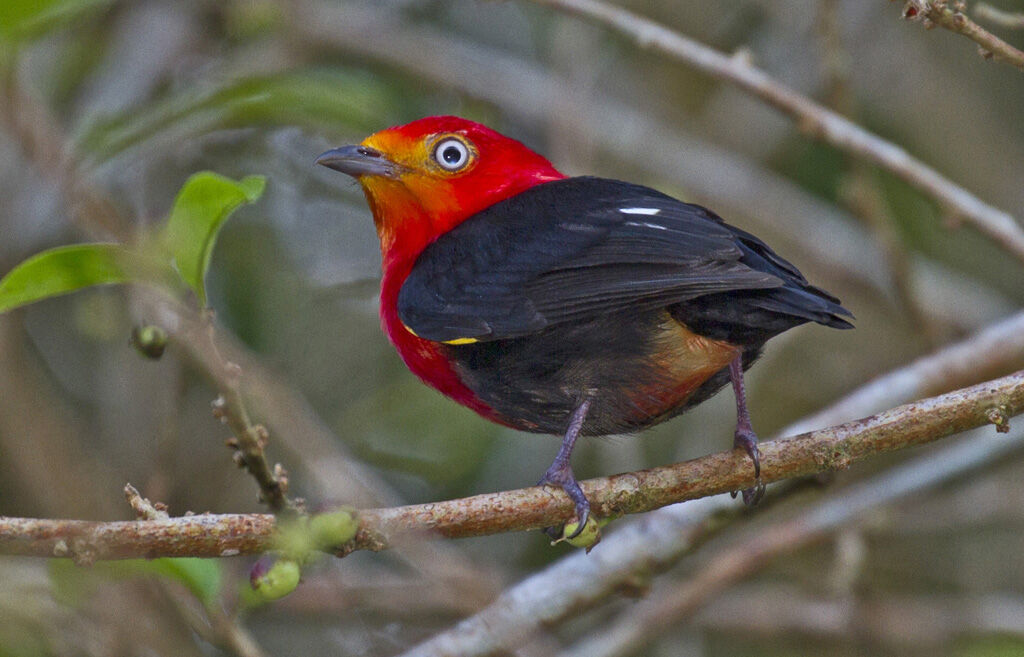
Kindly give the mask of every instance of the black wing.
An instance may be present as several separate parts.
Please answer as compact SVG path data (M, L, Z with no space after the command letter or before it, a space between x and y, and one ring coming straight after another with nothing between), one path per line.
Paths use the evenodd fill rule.
M730 291L780 288L790 282L806 283L798 271L756 238L731 227L704 208L682 202L648 188L612 180L584 177L544 183L484 210L437 239L419 257L398 295L398 311L401 321L420 337L434 341L489 340L527 335L551 325L617 311L667 306L705 295Z

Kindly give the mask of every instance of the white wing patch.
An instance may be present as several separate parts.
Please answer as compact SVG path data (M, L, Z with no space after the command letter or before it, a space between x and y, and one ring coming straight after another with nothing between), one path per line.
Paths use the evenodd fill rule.
M645 222L627 221L624 225L630 226L662 230L668 230L668 227L662 225L654 224L649 222Z
M660 209L656 208L633 207L629 208L620 208L619 211L624 214L653 216L659 214Z

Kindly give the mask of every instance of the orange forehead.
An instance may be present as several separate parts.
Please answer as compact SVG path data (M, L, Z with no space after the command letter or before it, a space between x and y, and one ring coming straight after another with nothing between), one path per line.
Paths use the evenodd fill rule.
M391 160L404 166L411 171L431 171L432 149L438 140L447 133L429 133L421 135L410 135L394 129L389 129L374 134L364 140L362 145L374 148L382 152Z

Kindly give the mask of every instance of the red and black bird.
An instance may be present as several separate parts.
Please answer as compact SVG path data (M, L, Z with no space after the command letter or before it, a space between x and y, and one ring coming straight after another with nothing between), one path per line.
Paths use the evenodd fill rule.
M359 144L329 150L316 162L356 178L364 190L381 243L383 270L380 311L383 328L410 369L426 383L490 420L525 431L564 435L561 449L539 483L560 485L574 502L581 530L589 516L589 504L572 473L570 456L577 437L635 432L674 417L732 383L737 405L736 447L746 450L753 462L759 486L743 492L748 503L760 496L760 457L745 402L743 375L770 338L809 321L835 328L851 328L849 313L834 296L808 283L804 276L757 237L730 225L710 210L635 184L593 177L565 177L544 158L518 142L475 122L448 116L427 118L378 132Z

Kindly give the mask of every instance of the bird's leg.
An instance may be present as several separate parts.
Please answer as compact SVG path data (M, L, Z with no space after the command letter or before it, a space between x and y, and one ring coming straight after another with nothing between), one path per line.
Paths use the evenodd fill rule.
M584 528L589 517L590 506L572 471L570 460L573 448L579 435L591 403L589 399L585 399L573 412L559 451L551 465L540 480L537 485L553 484L562 488L574 503L578 524L576 531L569 538L575 538ZM558 537L552 534L553 528L544 530L554 538Z
M756 482L754 487L742 491L742 497L745 504L749 506L757 504L763 496L765 491L765 486L760 477L760 460L761 454L758 448L758 438L752 428L746 402L741 351L729 364L730 376L736 400L737 416L737 423L734 441L734 448L743 448L749 456L753 463Z

